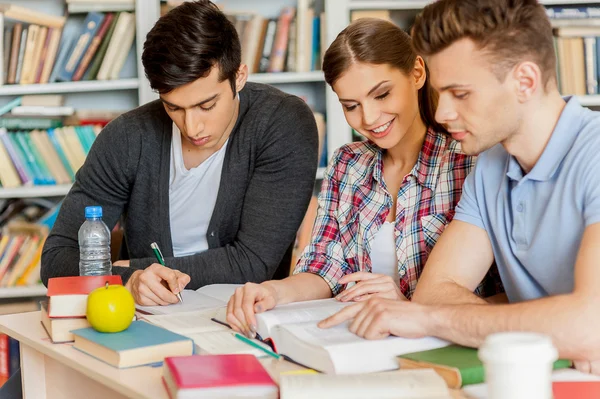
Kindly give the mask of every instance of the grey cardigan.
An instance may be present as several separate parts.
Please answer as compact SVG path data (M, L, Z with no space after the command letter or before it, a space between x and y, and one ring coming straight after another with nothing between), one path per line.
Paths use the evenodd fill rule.
M143 269L156 262L149 244L155 240L163 251L166 265L189 274L192 280L187 288L196 289L206 284L260 282L271 278L291 245L308 205L313 188L317 164L318 137L314 118L308 106L299 98L262 84L248 83L240 93L240 113L227 147L217 199L207 234L209 250L190 256L173 258L169 206L169 178L172 122L159 99L122 115L106 126L96 140L84 164L77 174L75 183L65 198L55 224L45 244L42 257L41 276L45 286L50 277L79 275L78 231L84 220L84 207L90 205L102 205L104 214L103 219L111 230L122 217L130 267L113 267L113 274L120 274L125 282L136 269ZM189 207L202 205L202 197L195 203L190 203Z

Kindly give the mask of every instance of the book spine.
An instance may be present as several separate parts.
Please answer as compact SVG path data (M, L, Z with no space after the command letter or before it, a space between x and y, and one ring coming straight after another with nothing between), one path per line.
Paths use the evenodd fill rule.
M7 79L7 84L14 84L15 82L16 73L21 37L23 29L23 24L19 22L15 24L13 28L13 32L11 48Z
M5 129L0 129L0 139L3 143L6 149L21 180L21 183L25 185L31 182L31 177L27 172L22 160L13 144L8 135Z
M11 376L20 369L20 346L19 341L9 336L9 375Z
M2 385L7 381L10 376L10 372L9 349L9 337L5 334L0 334L0 385Z
M109 12L106 16L102 22L102 24L98 30L84 56L83 57L72 78L73 81L77 81L81 80L84 74L88 68L91 62L93 57L96 53L99 48L103 38L104 38L110 27L114 18L115 14Z
M85 19L81 33L67 60L62 67L58 75L58 79L62 81L71 81L76 69L95 35L104 17L103 13L90 12Z
M285 7L281 13L277 25L277 30L273 47L271 54L269 68L268 72L281 72L284 70L290 25L295 13L294 7Z

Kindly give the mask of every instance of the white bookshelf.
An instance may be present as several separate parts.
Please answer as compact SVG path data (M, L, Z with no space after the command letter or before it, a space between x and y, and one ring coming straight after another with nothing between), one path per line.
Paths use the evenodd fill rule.
M140 87L140 81L136 78L101 81L90 81L62 82L43 84L15 85L6 85L0 86L0 96L22 95L35 94L54 94L81 93L107 91L136 90Z
M46 287L41 284L37 285L27 286L22 286L8 287L0 288L0 298L6 299L11 298L28 298L32 297L45 296L47 292Z
M250 74L248 80L252 82L271 84L282 84L299 83L320 82L324 82L324 76L322 71L313 71L309 72L292 72L270 73L266 73Z
M63 196L68 193L72 185L70 184L66 184L64 185L49 185L29 186L25 186L14 188L6 188L0 189L0 199L17 198L27 198L44 197Z

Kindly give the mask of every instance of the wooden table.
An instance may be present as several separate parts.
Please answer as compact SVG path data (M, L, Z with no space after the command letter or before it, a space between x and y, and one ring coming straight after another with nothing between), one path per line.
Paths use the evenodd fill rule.
M20 343L21 369L24 399L62 398L69 399L142 398L169 399L161 379L162 367L145 366L126 369L117 369L73 348L71 344L52 344L41 324L40 311L0 316L0 332L17 339ZM288 362L267 357L259 360L277 383L281 372L302 369L300 367ZM462 390L451 392L455 398L486 399L486 391L484 383L467 387ZM554 372L554 380L600 380L600 378L588 375L570 369Z
M161 379L162 367L152 367L148 366L125 369L115 368L73 348L71 343L53 345L41 324L41 316L39 311L0 316L0 331L20 341L20 348L23 395L26 399L60 398L69 399L144 398L169 399ZM294 364L264 357L261 361L276 382L280 372L300 368Z

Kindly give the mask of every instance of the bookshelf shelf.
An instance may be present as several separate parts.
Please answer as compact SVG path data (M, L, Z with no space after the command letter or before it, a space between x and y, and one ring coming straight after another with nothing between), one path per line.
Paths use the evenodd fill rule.
M322 71L312 71L310 72L291 72L269 73L250 74L248 80L252 82L271 84L300 83L311 82L324 82L324 75Z
M600 106L600 95L586 95L584 96L579 96L577 97L580 102L583 106Z
M41 296L45 296L47 292L46 287L41 284L37 285L29 286L20 286L12 287L0 288L0 298L21 298Z
M348 2L348 9L351 10L407 10L414 9L416 10L421 9L431 1L425 0L409 0L405 1L391 0L375 0L371 1L367 0L358 0L352 1L352 0Z
M70 184L61 185L31 186L13 188L0 188L0 199L15 198L29 198L40 197L63 196L67 194L72 185Z
M348 3L348 10L419 10L432 1L430 0L351 0ZM540 3L544 5L592 4L594 3L598 3L598 0L579 0L575 1L563 0L541 0Z
M16 85L8 85L0 86L0 96L7 95L47 94L52 93L66 93L89 92L124 90L129 90L138 89L140 84L136 77L131 79L126 79L102 81L90 81L64 82L44 84Z

